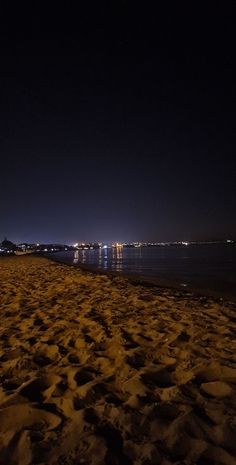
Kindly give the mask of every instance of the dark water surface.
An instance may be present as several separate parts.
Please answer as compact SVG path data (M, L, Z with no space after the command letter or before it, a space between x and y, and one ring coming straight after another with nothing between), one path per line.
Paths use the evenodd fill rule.
M90 250L81 250L74 252L59 252L50 257L56 260L75 265L91 266L96 269L114 272L127 275L135 275L141 279L143 278L161 285L181 287L188 290L197 290L205 294L216 295L229 298L236 300L236 244L218 244L216 245L191 245L179 247L173 246L157 247L125 248Z

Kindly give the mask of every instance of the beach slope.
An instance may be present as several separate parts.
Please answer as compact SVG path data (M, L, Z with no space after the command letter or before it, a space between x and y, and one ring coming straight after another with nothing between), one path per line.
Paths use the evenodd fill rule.
M0 368L0 465L54 464L67 465L102 465L211 464L236 465L236 341L236 304L183 292L132 284L128 279L86 272L38 256L0 258Z

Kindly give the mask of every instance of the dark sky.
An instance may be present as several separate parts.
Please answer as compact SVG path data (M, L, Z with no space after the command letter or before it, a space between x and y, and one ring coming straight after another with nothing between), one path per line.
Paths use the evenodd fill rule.
M1 98L0 135L0 240L5 236L14 241L57 241L71 243L75 241L185 240L227 238L236 237L236 188L235 123L234 26L233 2L223 2L218 10L212 1L212 8L189 2L191 10L177 1L175 9L168 1L165 9L153 9L159 2L136 2L116 0L112 2L85 2L86 8L72 9L64 2L64 8L51 10L40 8L34 10L2 11L0 28L1 52L0 94Z

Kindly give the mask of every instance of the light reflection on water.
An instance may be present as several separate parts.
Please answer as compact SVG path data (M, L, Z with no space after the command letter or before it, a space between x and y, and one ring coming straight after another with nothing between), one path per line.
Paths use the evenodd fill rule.
M236 246L222 245L217 246L175 247L133 248L123 248L119 247L115 248L87 250L78 250L74 252L63 252L55 254L54 258L68 263L90 265L102 270L111 271L127 274L131 273L160 280L175 282L182 287L195 286L202 288L217 290L224 292L225 288L232 296L236 295Z
M110 268L114 271L121 272L123 271L123 248L101 249L102 248L95 250L76 250L73 254L73 263L76 264L82 263L83 264L96 264L99 268L106 269Z
M78 251L77 249L74 253L74 257L73 262L75 264L77 264L79 260L79 256Z
M113 271L122 272L123 270L123 255L122 253L123 249L119 247L120 248L113 248L112 251L112 261L111 266Z
M99 267L103 266L102 265L102 249L99 249L98 264Z
M108 267L108 254L107 250L109 249L103 249L104 253L103 260L103 267L106 271Z

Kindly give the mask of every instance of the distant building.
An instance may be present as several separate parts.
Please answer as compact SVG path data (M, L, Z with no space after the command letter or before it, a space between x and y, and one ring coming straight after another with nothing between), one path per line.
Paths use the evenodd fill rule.
M12 252L16 249L16 245L12 242L10 241L6 238L0 243L0 247L1 251L9 252L12 251Z

